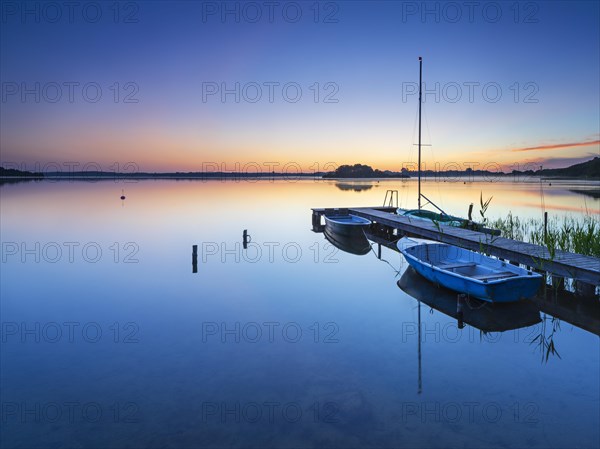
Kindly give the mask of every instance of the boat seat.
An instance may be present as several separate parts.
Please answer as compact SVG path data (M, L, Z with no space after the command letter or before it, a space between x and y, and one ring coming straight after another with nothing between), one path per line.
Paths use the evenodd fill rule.
M506 271L502 272L501 272L490 274L475 275L471 276L473 279L484 280L498 279L508 277L512 277L517 276L517 274L512 272Z
M476 265L475 262L462 262L458 263L442 264L436 265L440 268L445 269L451 269L468 267L472 267Z

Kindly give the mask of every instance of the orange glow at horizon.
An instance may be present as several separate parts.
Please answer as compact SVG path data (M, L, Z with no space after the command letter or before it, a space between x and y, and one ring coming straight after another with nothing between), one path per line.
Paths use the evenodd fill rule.
M38 133L25 136L7 134L3 136L3 163L26 163L26 169L34 170L34 164L77 162L82 166L93 161L105 170L117 163L121 166L131 161L143 172L163 172L224 171L254 173L261 167L263 172L310 173L318 171L332 171L339 165L365 164L380 170L400 171L403 167L416 168L417 150L414 145L402 145L393 141L394 137L390 135L365 143L369 135L349 136L332 139L327 136L315 136L312 140L307 137L295 140L279 133L262 137L258 135L239 136L235 135L221 136L224 131L207 126L201 129L193 129L182 126L162 126L154 117L150 122L137 123L132 126L103 129L93 126L84 127L68 132L60 128L42 128ZM477 150L475 146L457 148L454 142L450 148L441 143L435 145L435 152L429 147L424 147L422 154L422 169L427 170L464 170L469 167L494 171L504 171L530 164L544 165L551 158L555 167L565 158L564 166L572 165L571 160L590 160L594 153L600 154L600 139L569 143L489 150ZM542 150L550 150L553 158L538 157ZM537 157L525 157L528 151L534 151Z

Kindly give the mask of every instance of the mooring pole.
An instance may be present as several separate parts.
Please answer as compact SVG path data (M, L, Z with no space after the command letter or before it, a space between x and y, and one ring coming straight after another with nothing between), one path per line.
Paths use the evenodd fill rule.
M197 273L197 253L198 245L193 245L192 255L192 259L193 273Z
M247 250L248 244L251 241L251 237L248 233L246 229L244 229L243 232L243 248Z
M464 303L466 299L466 294L458 294L457 299L457 313L458 329L463 329L465 326L463 319L464 319Z

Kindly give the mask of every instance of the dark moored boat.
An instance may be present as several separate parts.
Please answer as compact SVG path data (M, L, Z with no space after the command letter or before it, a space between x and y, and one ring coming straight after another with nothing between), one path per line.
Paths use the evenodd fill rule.
M326 222L325 230L330 232L332 234L347 236L364 235L363 228L371 224L370 220L350 214L338 215L325 216L325 224Z

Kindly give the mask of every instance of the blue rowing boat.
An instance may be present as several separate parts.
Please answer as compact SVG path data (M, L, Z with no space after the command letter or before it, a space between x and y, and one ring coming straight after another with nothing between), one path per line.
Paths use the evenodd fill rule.
M397 246L409 264L421 275L430 281L447 288L489 302L511 302L532 297L538 290L542 282L542 275L494 258L472 251L442 243L420 239L411 239L406 237L399 240Z

